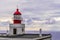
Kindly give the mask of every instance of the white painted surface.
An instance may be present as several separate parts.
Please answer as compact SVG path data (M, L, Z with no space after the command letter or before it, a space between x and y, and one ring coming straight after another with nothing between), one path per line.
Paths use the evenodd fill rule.
M40 39L47 40L51 40L51 38L47 38L51 36L49 35L47 36L41 36L37 38L34 38L35 40ZM47 39L42 39L45 38Z
M43 39L46 40L51 40L51 38L46 38L48 39Z
M14 27L17 31L17 33L15 35L22 34L25 32L21 30L24 29L25 29L25 24L10 24L10 30L8 35L14 35L13 33L13 31Z
M20 28L23 27L24 29L25 25L26 24L10 24L10 27L13 28L18 28L16 27Z
M36 40L38 39L30 38L0 38L0 40ZM46 40L51 40L49 39L43 39Z
M0 38L0 40L33 40L35 39L23 38Z
M17 28L17 34L23 34L22 29L23 28Z

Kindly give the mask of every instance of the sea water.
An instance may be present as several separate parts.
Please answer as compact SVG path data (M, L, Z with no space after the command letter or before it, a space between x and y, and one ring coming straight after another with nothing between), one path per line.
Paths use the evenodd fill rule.
M60 31L43 31L42 34L49 34L49 32L52 36L52 38L50 39L55 40L60 40ZM34 33L38 34L40 32L36 31L28 31L25 33Z

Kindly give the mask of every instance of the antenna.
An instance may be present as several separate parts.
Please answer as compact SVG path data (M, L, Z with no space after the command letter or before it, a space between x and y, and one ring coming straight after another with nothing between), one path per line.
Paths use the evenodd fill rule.
M17 7L17 12L19 9L18 8L18 4Z
M18 8L18 3L17 5L17 10Z

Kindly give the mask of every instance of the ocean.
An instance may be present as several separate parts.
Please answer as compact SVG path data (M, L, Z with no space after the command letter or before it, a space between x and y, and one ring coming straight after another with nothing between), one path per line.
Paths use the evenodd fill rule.
M52 40L60 40L60 32L51 32L52 36Z
M44 32L47 33L51 33L52 37L52 40L60 40L60 32L54 31L53 32L51 31L49 32Z
M52 40L60 40L60 31L45 31L41 33L45 34L49 34L49 32L52 36ZM37 31L28 31L25 33L40 33Z

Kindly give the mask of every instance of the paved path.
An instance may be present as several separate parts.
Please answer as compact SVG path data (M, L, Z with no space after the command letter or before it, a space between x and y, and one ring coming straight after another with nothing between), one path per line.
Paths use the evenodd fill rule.
M34 39L30 39L22 38L0 38L0 40L32 40Z

